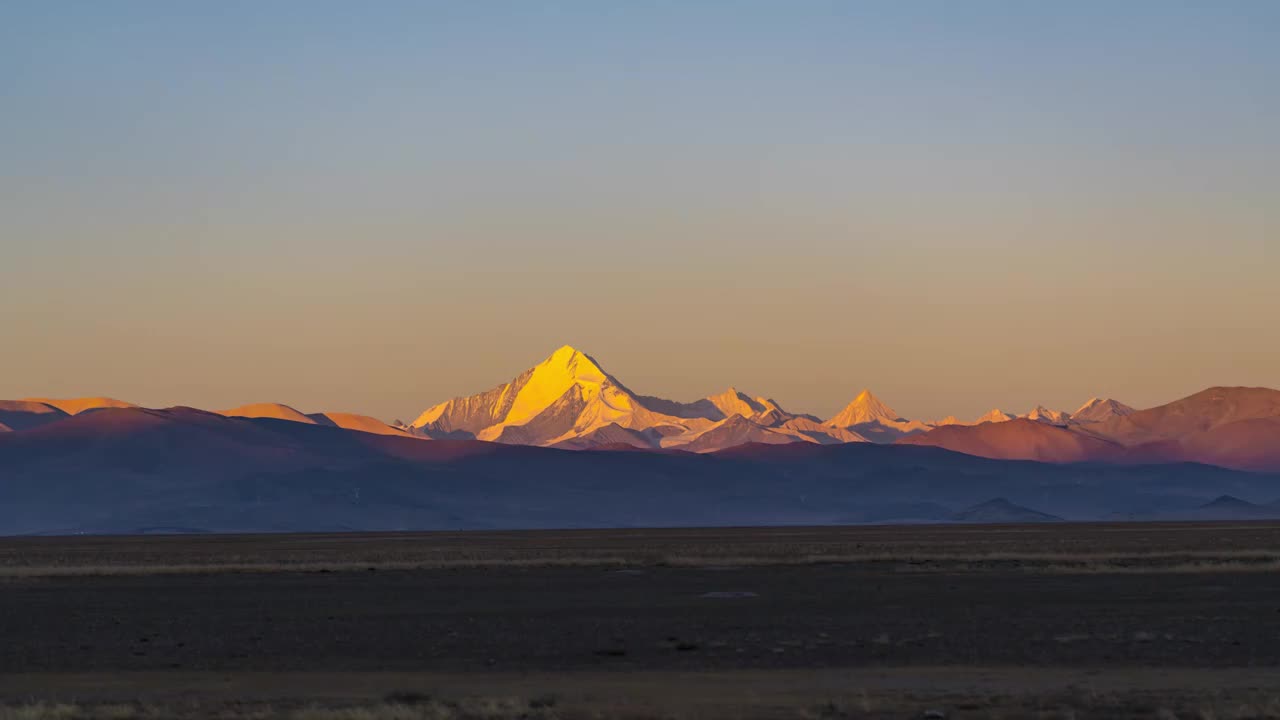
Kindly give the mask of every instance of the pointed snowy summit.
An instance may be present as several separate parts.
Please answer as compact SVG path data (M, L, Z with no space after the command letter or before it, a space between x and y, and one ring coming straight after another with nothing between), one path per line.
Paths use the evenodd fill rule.
M875 396L868 390L864 389L838 414L824 423L826 426L850 430L875 442L892 442L903 437L928 431L932 426L924 422L902 418L890 407Z
M835 427L850 427L867 423L884 422L896 422L902 419L894 410L865 388L836 416L827 421L828 425Z
M998 408L995 408L974 421L973 425L978 425L986 423L996 423L1007 422L1015 419L1015 416Z
M1070 415L1062 411L1050 410L1041 405L1038 405L1022 418L1046 424L1060 426L1064 426L1068 424L1070 419Z
M570 346L564 346L540 363L510 381L479 394L451 399L425 410L409 428L416 434L437 438L469 438L506 443L581 448L603 444L646 442L665 448L685 447L711 450L740 436L758 435L771 441L832 443L862 440L857 433L803 425L807 418L791 415L763 396L752 396L733 388L690 404L635 394L601 367L592 357ZM738 417L755 425L754 429L734 421L709 437L704 434Z
M725 392L707 397L706 400L713 405L727 418L736 414L744 417L751 418L773 411L781 412L781 408L774 402L766 398L758 396L752 397L730 386Z
M465 437L516 444L551 445L615 424L624 429L637 430L656 429L663 437L684 435L708 429L717 419L694 413L678 413L664 411L687 407L678 403L637 396L603 369L591 356L566 344L541 362L510 381L479 394L451 399L425 410L412 425L415 432L433 437ZM651 410L646 401L660 408Z
M1133 407L1109 398L1092 397L1077 410L1069 416L1072 423L1083 423L1102 422L1113 418L1127 416L1137 411Z

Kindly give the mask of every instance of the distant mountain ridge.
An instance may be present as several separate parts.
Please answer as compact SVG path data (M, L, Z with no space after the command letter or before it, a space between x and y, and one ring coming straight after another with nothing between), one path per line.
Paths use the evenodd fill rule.
M1019 505L1001 497L984 502L952 515L951 519L956 522L975 523L1028 523L1061 522L1063 518Z
M1120 463L1164 462L1196 462L1243 470L1268 472L1280 471L1280 391L1265 388L1215 387L1155 408L1137 411L1112 401L1090 402L1082 410L1082 420L1061 426L1041 423L1042 429L1029 427L1030 420L967 427L945 426L902 442L939 447L993 459L1034 459L1055 462L1097 462Z
M1240 472L1200 465L1119 466L1063 465L986 459L923 446L861 442L826 445L804 442L773 444L748 443L701 455L682 451L621 451L630 445L598 445L606 451L579 452L478 441L435 440L359 432L319 423L222 415L193 409L103 408L23 431L0 434L0 534L139 533L158 527L207 532L390 530L825 524L856 522L1042 522L1056 517L1080 520L1146 513L1157 518L1179 513L1223 513L1253 518L1270 512L1256 508L1280 495L1280 476ZM736 414L724 428L741 429L750 421ZM1066 430L1020 419L1014 423L1059 432ZM1213 501L1226 494L1241 501Z
M430 438L465 437L502 443L584 449L620 443L632 447L680 448L695 452L709 452L745 442L779 443L800 442L827 443L867 441L856 433L843 428L826 428L811 418L788 413L775 402L763 396L752 396L733 388L689 404L636 394L602 368L594 359L571 346L564 346L540 363L510 381L479 394L451 399L427 409L411 424L409 431Z
M1074 432L1067 428L1023 417L1000 423L989 422L973 426L948 426L935 429L927 433L898 441L903 444L928 445L976 456L1010 460L1028 460L1056 463L1075 463L1093 461L1120 461L1123 455L1123 447L1107 440Z
M70 415L76 415L89 410L108 408L124 408L139 407L135 404L107 397L83 397L79 398L55 399L51 398L26 398L27 401L45 404L56 408Z
M409 435L407 431L386 424L372 417L349 413L317 413L305 414L287 405L279 403L258 403L221 411L218 414L230 417L278 419L305 424L319 424L377 434L394 435Z
M865 388L839 413L825 423L825 425L857 433L875 441L888 442L929 430L932 426L922 421L905 419Z
M1094 397L1087 401L1083 405L1070 415L1070 421L1077 424L1107 421L1117 417L1122 417L1137 412L1134 408L1112 399Z
M1111 398L1092 397L1071 414L1039 405L1020 417L996 408L971 422L952 417L932 422L904 417L869 390L861 390L841 411L827 420L786 410L768 396L744 392L734 387L688 403L635 393L587 353L566 345L509 381L473 395L453 398L427 408L411 423L385 423L372 417L342 412L304 412L282 403L258 403L221 411L228 416L330 426L360 432L438 441L465 439L576 450L606 449L679 450L706 454L749 443L776 445L796 443L819 445L859 443L930 445L983 457L1063 463L1136 463L1197 462L1245 470L1268 471L1280 469L1280 391L1263 388L1212 388L1161 406L1140 411ZM108 397L61 399L36 398L0 402L0 435L25 432L87 414L138 406Z

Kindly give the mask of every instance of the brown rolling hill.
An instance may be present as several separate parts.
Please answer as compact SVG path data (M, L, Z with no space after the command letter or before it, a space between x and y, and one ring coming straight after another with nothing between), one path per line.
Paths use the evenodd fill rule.
M1111 417L1103 421L1059 427L1023 420L967 426L943 426L925 434L899 441L904 444L931 445L959 452L997 459L1024 459L1058 463L1090 461L1101 462L1154 463L1195 462L1248 471L1280 471L1280 391L1265 388L1215 387L1162 406Z
M1121 467L1060 465L992 460L909 443L893 446L861 442L830 445L799 441L781 445L748 445L703 455L677 451L578 452L468 440L425 441L278 419L230 417L192 409L105 408L23 431L0 434L0 529L0 533L137 532L145 528L176 527L225 532L541 527L631 527L664 525L825 524L902 516L903 503L928 503L954 511L995 497L1062 517L1092 519L1123 513L1196 507L1222 494L1258 503L1272 500L1279 477L1194 465ZM726 429L775 432L738 416ZM1043 443L1034 451L1057 461L1069 459L1057 445L1050 454ZM1028 421L1013 421L1041 433L1067 432ZM615 451L623 446L605 443L598 448ZM1106 443L1079 434L1079 442Z
M328 425L345 429L375 434L406 437L415 437L419 439L430 439L423 436L413 436L405 431L387 424L370 416L352 413L332 412L310 414L306 416L320 425Z
M957 522L976 523L1028 523L1061 522L1062 518L1010 502L1004 498L996 498L951 515L951 519Z
M975 456L1006 460L1030 460L1053 463L1068 463L1092 461L1118 461L1125 458L1124 448L1111 441L1079 433L1068 429L1023 418L1000 423L985 423L973 426L950 425L937 428L929 432L900 439L897 444L932 446Z
M1280 471L1280 416L1235 421L1200 432L1194 432L1182 437L1136 446L1131 451L1135 459L1155 461L1181 461L1196 462L1243 470L1271 472Z
M27 398L28 401L42 403L57 408L69 415L76 415L86 411L107 408L133 408L138 406L131 403L108 397L83 397L62 399L48 398Z
M55 407L42 402L27 400L17 401L0 401L0 432L15 432L37 427L69 417L67 413Z
M1280 391L1264 388L1236 387L1214 387L1168 404L1077 427L1078 431L1128 446L1131 459L1155 462L1189 461L1251 471L1274 471L1280 468Z
M222 415L230 417L278 419L307 424L316 424L316 420L290 406L280 403L255 403L217 412Z
M273 471L292 468L343 467L370 461L393 461L417 463L446 463L469 457L517 454L525 448L476 441L446 440L427 442L415 437L356 432L338 427L273 418L247 418L183 407L163 409L108 408L71 417L29 431L0 434L0 453L11 459L76 469L88 477L110 468L124 467L130 470L148 470L163 467L178 467L201 474L230 466Z
M1280 391L1264 388L1234 387L1213 387L1171 403L1084 426L1082 432L1129 446L1133 446L1183 438L1240 421L1280 416Z
M256 419L275 419L311 425L313 424L375 434L405 437L416 437L403 430L391 426L373 417L353 413L337 412L326 412L306 414L288 405L280 403L256 403L218 412L223 416ZM419 439L427 439L423 436Z

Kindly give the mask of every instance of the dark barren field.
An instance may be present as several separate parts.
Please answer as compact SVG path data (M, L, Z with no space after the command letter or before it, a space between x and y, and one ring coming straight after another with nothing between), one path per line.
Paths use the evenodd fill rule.
M330 535L25 538L0 541L0 690L11 718L174 716L336 718L559 717L1280 717L1280 523L962 526Z

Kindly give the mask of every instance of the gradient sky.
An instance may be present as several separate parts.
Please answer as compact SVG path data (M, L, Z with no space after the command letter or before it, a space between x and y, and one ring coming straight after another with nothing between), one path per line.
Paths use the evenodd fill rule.
M1094 394L1148 407L1215 384L1280 385L1280 2L459 2L455 3L27 1L0 6L0 396L108 394L144 404L222 408L259 400L409 419L431 403L502 383L567 342L581 348L636 391L690 401L731 384L796 409L829 416L865 385L908 417L975 416L995 405L1020 412L1037 403L1072 409Z

